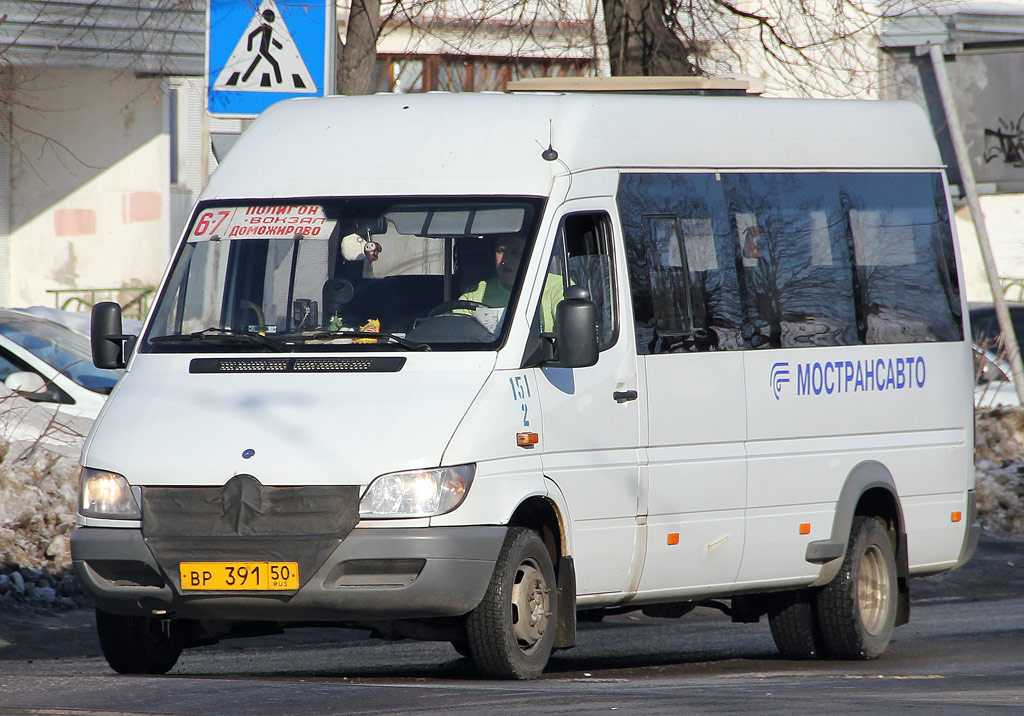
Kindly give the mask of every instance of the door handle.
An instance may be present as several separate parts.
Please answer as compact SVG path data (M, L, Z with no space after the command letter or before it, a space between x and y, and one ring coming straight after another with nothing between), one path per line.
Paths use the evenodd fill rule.
M635 390L628 390L624 391L613 391L613 397L617 403L622 403L638 399L638 392Z

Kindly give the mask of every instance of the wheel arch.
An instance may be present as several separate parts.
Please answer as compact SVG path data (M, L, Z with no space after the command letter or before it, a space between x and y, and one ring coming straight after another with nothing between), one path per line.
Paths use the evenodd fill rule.
M563 503L559 504L560 494L551 482L547 480L549 489L556 494L530 496L524 499L515 509L509 519L508 525L530 528L536 530L547 547L555 570L557 585L558 614L554 644L554 648L567 648L575 645L576 623L576 588L575 571L570 549L570 533Z
M836 503L832 532L829 539L812 542L807 546L806 557L807 561L823 565L820 576L812 586L821 586L831 581L838 572L842 564L854 516L869 516L881 519L890 535L896 556L901 596L906 593L906 583L909 572L904 518L897 488L890 472L882 463L874 460L866 460L856 465L847 476ZM904 616L901 599L900 617Z
M537 530L548 549L553 563L557 563L565 553L565 529L559 510L554 502L544 495L532 495L520 502L510 516L508 522L509 527L517 526Z

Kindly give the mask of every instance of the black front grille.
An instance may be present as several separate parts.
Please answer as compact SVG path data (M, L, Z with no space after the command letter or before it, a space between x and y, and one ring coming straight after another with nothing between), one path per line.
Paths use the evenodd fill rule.
M350 372L399 372L403 367L407 359L402 356L385 357L313 358L196 358L190 361L189 372L195 374L224 373L327 373Z

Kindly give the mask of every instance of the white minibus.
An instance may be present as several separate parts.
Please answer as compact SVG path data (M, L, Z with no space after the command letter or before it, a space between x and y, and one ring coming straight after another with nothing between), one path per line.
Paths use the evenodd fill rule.
M124 336L115 303L93 310L94 361L101 367L127 367L85 444L72 561L82 585L96 605L99 638L109 665L121 673L166 673L186 647L311 624L366 629L379 636L448 641L488 678L534 678L555 651L575 644L578 613L589 619L633 609L674 618L700 605L716 606L741 623L767 618L779 651L791 658L869 659L879 656L909 613L910 577L954 569L969 558L977 539L973 462L972 357L964 326L964 288L944 171L924 112L907 103L768 99L734 80L667 83L660 92L597 80L569 88L540 83L507 93L387 95L285 101L259 116L214 172L188 223L140 336Z

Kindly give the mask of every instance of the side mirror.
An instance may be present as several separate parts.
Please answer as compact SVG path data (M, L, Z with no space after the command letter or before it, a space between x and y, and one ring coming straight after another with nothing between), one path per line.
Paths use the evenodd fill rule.
M122 327L121 308L116 302L100 302L93 306L91 317L91 342L93 362L96 367L108 369L122 368L126 365L128 353L135 337L124 335Z
M4 382L5 387L11 390L23 393L42 393L47 388L47 383L41 376L36 373L28 371L18 371L8 375Z
M5 387L18 393L23 397L35 402L66 403L74 403L73 399L57 387L49 383L39 374L29 371L19 371L10 374L3 382Z
M596 364L598 357L598 337L599 329L597 309L587 289L581 286L570 286L564 290L564 299L556 306L555 325L555 353L557 357L554 365L567 368L587 367Z

